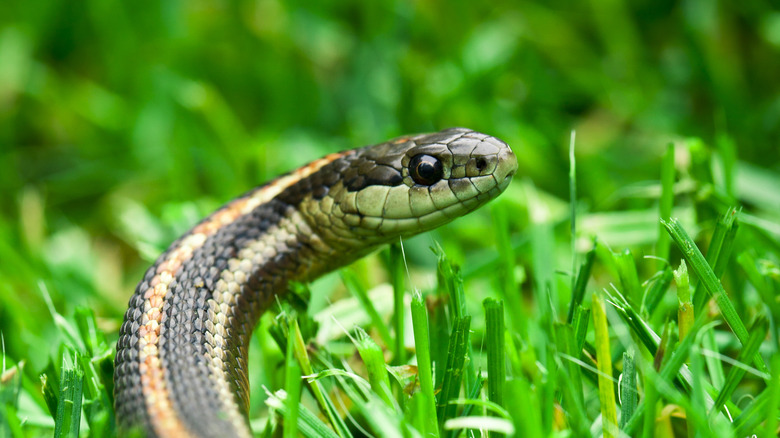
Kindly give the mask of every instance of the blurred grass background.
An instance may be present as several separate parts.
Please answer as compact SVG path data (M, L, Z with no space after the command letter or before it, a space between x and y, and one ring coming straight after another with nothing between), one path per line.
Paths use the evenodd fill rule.
M657 216L610 215L622 211L651 211L657 203L662 156L668 143L686 141L697 150L715 154L715 185L709 192L678 186L693 199L712 198L719 207L739 201L759 218L777 224L780 217L780 12L772 2L650 1L541 2L397 1L282 2L277 0L133 2L5 1L0 16L0 329L9 362L28 361L27 374L35 377L58 352L58 332L46 304L45 289L59 313L70 316L78 305L91 306L112 343L128 297L149 262L191 224L227 200L268 179L326 153L380 141L402 134L465 126L500 137L514 148L521 168L505 204L524 213L510 217L515 239L530 222L559 223L567 218L569 134L576 129L577 187L585 235L604 233L616 250L633 244L646 249L658 236ZM436 237L456 260L480 264L496 243L483 237L491 218L488 210L456 223ZM696 222L712 223L723 209L696 204ZM569 271L571 254L565 251L549 258L548 268ZM429 237L407 256L430 266ZM678 168L696 164L696 155L680 153ZM565 242L568 226L557 226L556 237ZM522 263L533 264L528 252Z

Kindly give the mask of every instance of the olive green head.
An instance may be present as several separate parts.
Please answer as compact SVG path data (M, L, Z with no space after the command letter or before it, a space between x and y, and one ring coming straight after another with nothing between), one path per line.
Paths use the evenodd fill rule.
M315 232L326 238L360 245L382 243L417 234L435 228L472 211L499 195L508 185L517 169L517 160L511 149L502 141L494 137L464 128L452 128L435 133L404 137L347 152L310 176L311 188L302 201L302 211Z

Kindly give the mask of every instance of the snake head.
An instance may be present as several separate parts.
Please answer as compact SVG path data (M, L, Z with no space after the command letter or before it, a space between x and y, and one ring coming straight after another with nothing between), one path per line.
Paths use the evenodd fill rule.
M342 157L325 166L309 179L310 185L309 195L301 202L303 212L314 232L335 244L341 243L347 246L364 246L368 243L379 244L394 240L400 236L407 237L435 228L474 210L500 194L508 185L517 169L517 159L507 144L497 138L464 128L453 128L434 133L403 137L379 144L345 152Z

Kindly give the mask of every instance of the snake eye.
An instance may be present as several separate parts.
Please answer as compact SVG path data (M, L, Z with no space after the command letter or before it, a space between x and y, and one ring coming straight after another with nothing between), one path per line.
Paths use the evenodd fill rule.
M429 186L441 180L443 176L443 166L440 160L430 155L421 154L413 157L409 164L409 171L412 178L417 184Z

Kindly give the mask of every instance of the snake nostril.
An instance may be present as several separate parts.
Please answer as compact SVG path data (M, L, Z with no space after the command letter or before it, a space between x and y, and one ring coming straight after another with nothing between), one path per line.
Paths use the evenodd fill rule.
M487 160L483 158L477 158L475 164L478 171L481 172L487 167Z

